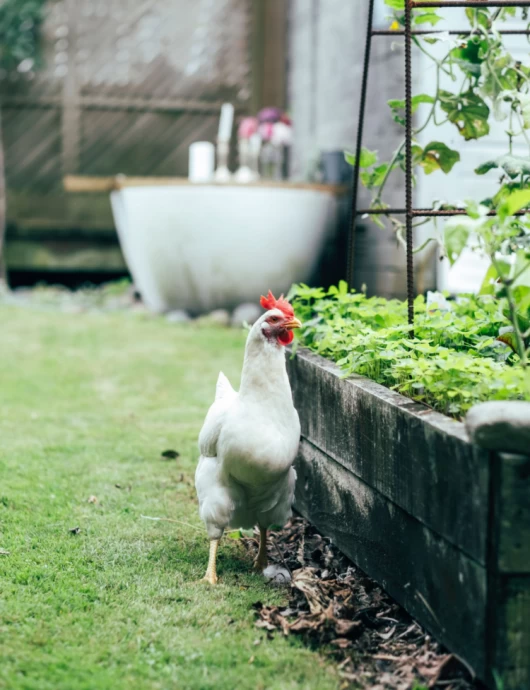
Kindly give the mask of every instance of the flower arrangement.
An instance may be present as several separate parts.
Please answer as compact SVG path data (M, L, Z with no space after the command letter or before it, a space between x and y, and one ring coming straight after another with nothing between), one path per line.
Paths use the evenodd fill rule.
M266 107L261 110L256 117L248 116L242 119L238 128L240 167L236 174L236 179L243 182L253 181L260 176L270 178L281 179L286 148L292 144L292 121L286 113L275 107Z

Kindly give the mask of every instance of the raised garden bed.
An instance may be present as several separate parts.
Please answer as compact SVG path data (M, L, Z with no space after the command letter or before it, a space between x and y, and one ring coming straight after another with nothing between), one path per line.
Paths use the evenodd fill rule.
M530 687L530 465L530 457L486 452L470 442L464 425L359 375L344 380L336 364L301 349L287 365L296 406L301 416L302 438L297 465L296 509L336 542L340 549L388 591L402 605L452 651L461 656L488 685L495 688L495 678L501 678L504 690L524 690Z

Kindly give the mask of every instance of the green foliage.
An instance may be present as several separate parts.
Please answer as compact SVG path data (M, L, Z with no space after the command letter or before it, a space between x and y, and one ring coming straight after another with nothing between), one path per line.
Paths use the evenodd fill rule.
M392 99L387 102L392 110L393 119L400 124L404 124L405 122L404 116L399 112L405 109L405 99ZM435 98L427 94L418 94L411 97L411 112L415 113L421 103L427 103L431 104L434 103Z
M500 168L507 174L510 179L515 179L522 175L526 176L530 175L530 158L512 155L513 154L505 154L493 160L487 161L476 168L474 172L478 175L483 175L493 169Z
M530 377L517 365L518 356L498 340L499 330L511 326L505 314L507 299L495 299L491 296L466 296L449 303L450 307L427 305L423 297L416 298L415 340L409 338L405 302L348 292L345 282L327 291L302 285L295 287L291 294L297 315L304 323L300 336L301 344L336 362L346 375L361 374L450 415L460 417L474 404L485 400L530 399Z
M449 173L453 167L460 159L460 154L456 151L451 149L441 142L431 142L425 146L419 158L418 163L424 168L426 175L440 169L445 173Z
M405 0L385 0L385 4L391 8L396 10L400 10L400 11L404 10L404 6Z
M445 251L452 265L456 261L472 235L477 250L491 259L491 264L480 292L505 299L507 303L504 314L508 317L513 329L513 339L510 335L508 344L517 352L521 365L526 368L529 359L530 333L530 215L513 216L518 212L530 205L530 188L521 189L504 187L497 196L495 210L497 214L490 216L488 206L469 203L467 216L451 218L446 224L444 238Z
M444 90L439 90L439 97L440 107L447 115L447 119L455 125L465 140L477 139L488 134L489 130L488 120L490 111L487 105L481 97L472 91L458 94L453 94Z
M3 0L0 4L0 68L9 71L17 70L24 61L30 61L29 68L40 65L39 31L44 18L44 7L47 0Z
M470 234L473 229L473 220L468 218L459 218L447 224L444 229L444 243L447 257L451 265L454 264L467 244Z
M413 22L418 25L425 24L429 24L435 26L438 22L443 21L443 18L441 17L433 11L426 11L428 12L418 13L414 17Z
M507 119L508 151L494 160L486 161L474 171L481 176L497 168L502 171L501 188L516 179L523 190L530 185L530 157L514 156L512 152L513 139L523 137L530 148L530 137L526 131L530 126L530 65L514 59L507 49L498 28L500 23L508 17L517 16L514 7L492 9L480 7L469 8L465 11L472 32L448 41L446 51L441 58L434 57L428 50L428 45L448 40L433 34L423 37L413 36L414 44L435 64L434 93L413 94L411 101L411 115L423 114L419 106L426 106L424 119L418 124L413 123L412 163L429 175L439 170L448 175L460 159L459 154L442 142L432 142L423 149L414 138L430 123L437 125L450 122L465 140L479 139L489 134L491 117L499 121ZM386 183L394 170L404 168L405 139L403 139L389 162L383 161L361 174L361 182L374 192L372 206L377 209L385 206L383 194ZM429 9L416 9L412 11L413 24L437 26L443 19L443 7L436 11ZM393 11L392 28L399 28L404 22L405 0L384 0ZM405 99L390 99L388 103L394 120L404 126ZM454 92L440 88L440 78L443 73L461 87ZM392 218L392 225L399 238L403 231L402 219ZM354 156L349 155L346 160L354 163Z
M491 262L483 287L483 292L507 301L503 312L512 328L512 334L502 334L502 339L516 352L523 369L529 362L530 318L528 311L530 285L525 284L530 271L530 214L516 218L512 215L530 207L530 156L513 155L513 139L522 137L530 149L530 137L526 130L530 129L530 66L514 59L505 46L497 25L508 17L516 17L516 7L501 8L467 7L466 14L472 32L450 42L444 57L436 58L424 47L443 40L434 34L423 38L413 37L418 48L435 64L436 72L434 93L413 95L411 101L411 115L418 113L421 105L429 106L424 121L413 129L411 147L412 163L429 175L439 170L448 175L460 160L460 154L441 141L434 141L422 148L414 138L432 121L436 126L449 121L466 141L488 136L492 117L498 121L507 120L508 151L495 159L486 161L476 168L475 173L481 176L495 170L501 170L500 186L493 198L467 203L467 217L456 217L447 222L443 232L436 237L429 237L426 242L437 241L453 266L467 245L490 258ZM361 175L361 182L374 192L372 208L384 208L383 192L390 174L397 168L404 169L404 138L389 162L380 162L375 168L376 158ZM443 18L437 12L412 10L414 24L428 23L435 26ZM405 125L404 99L393 99L388 101L394 121ZM404 1L384 0L394 11L393 29L403 24ZM461 87L454 93L440 87L441 74L448 76ZM403 220L390 218L398 240L403 245ZM375 217L374 221L383 227L382 222ZM425 243L413 252L421 251Z
M366 168L371 166L377 162L377 152L371 151L362 146L359 165L362 168ZM356 157L353 153L346 151L344 155L345 155L345 159L350 165L354 166L356 161Z

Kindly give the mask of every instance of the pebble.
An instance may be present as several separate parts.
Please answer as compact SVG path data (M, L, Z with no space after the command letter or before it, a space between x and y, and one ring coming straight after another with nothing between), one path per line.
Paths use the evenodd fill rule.
M230 322L230 315L228 311L223 309L218 309L211 312L205 316L200 318L202 322L214 324L225 327L229 326Z
M184 310L175 310L166 314L166 320L171 323L185 323L191 320L191 318L188 313Z
M260 316L262 311L258 305L253 303L242 303L234 311L231 318L231 326L235 328L241 328L246 325L244 324L253 325Z
M271 584L278 585L282 585L287 584L292 581L291 575L289 571L285 568L278 565L273 564L266 567L263 571L263 575L267 581Z

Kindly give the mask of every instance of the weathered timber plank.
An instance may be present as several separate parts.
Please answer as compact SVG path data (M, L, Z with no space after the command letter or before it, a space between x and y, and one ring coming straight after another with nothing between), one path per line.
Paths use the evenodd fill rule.
M287 361L295 404L300 414L302 436L415 518L481 563L486 564L489 490L489 455L469 443L463 424L450 419L363 377L354 377L344 380L336 366L323 358L300 349L295 358Z
M486 580L485 568L438 536L349 471L303 439L295 466L298 474L295 509L309 519L345 553L440 640L452 650L465 658L479 676L484 677L486 664L485 652Z
M489 630L493 645L489 656L492 669L488 680L492 687L496 687L494 671L497 677L502 680L502 690L528 690L530 686L530 574L513 576L501 576L496 580L494 589L490 590L489 595L491 605L495 607L495 614L490 620Z
M8 223L22 229L73 229L77 228L105 230L115 228L108 194L101 195L69 194L59 191L49 194L42 194L32 191L20 191L8 190L7 195L8 217Z
M113 245L108 243L104 244L87 241L74 241L57 239L45 241L8 240L5 248L6 264L9 270L16 270L33 271L37 270L60 271L64 270L73 271L121 272L126 273L127 269L121 250L117 242Z
M286 91L286 80L287 8L288 4L281 0L267 0L264 4L264 24L263 29L264 37L261 86L262 90L261 101L263 105L272 105L283 109L285 105Z
M521 690L530 688L530 461L530 457L521 455L492 453L492 494L490 524L490 557L488 565L488 656L491 660L491 673L488 680L492 687L496 687L496 679L501 679L504 690Z
M174 186L191 185L195 187L217 185L225 187L230 186L238 186L242 188L257 187L298 189L325 192L340 195L347 191L347 186L339 185L314 183L273 181L262 181L242 184L234 182L224 183L209 182L205 183L192 183L187 178L177 177L131 177L120 175L108 177L67 175L64 179L64 189L69 192L96 192L111 191L128 187L149 186Z
M512 454L500 454L493 460L499 464L495 474L499 482L496 512L498 545L496 566L500 572L509 573L524 573L530 576L530 456L524 456Z

